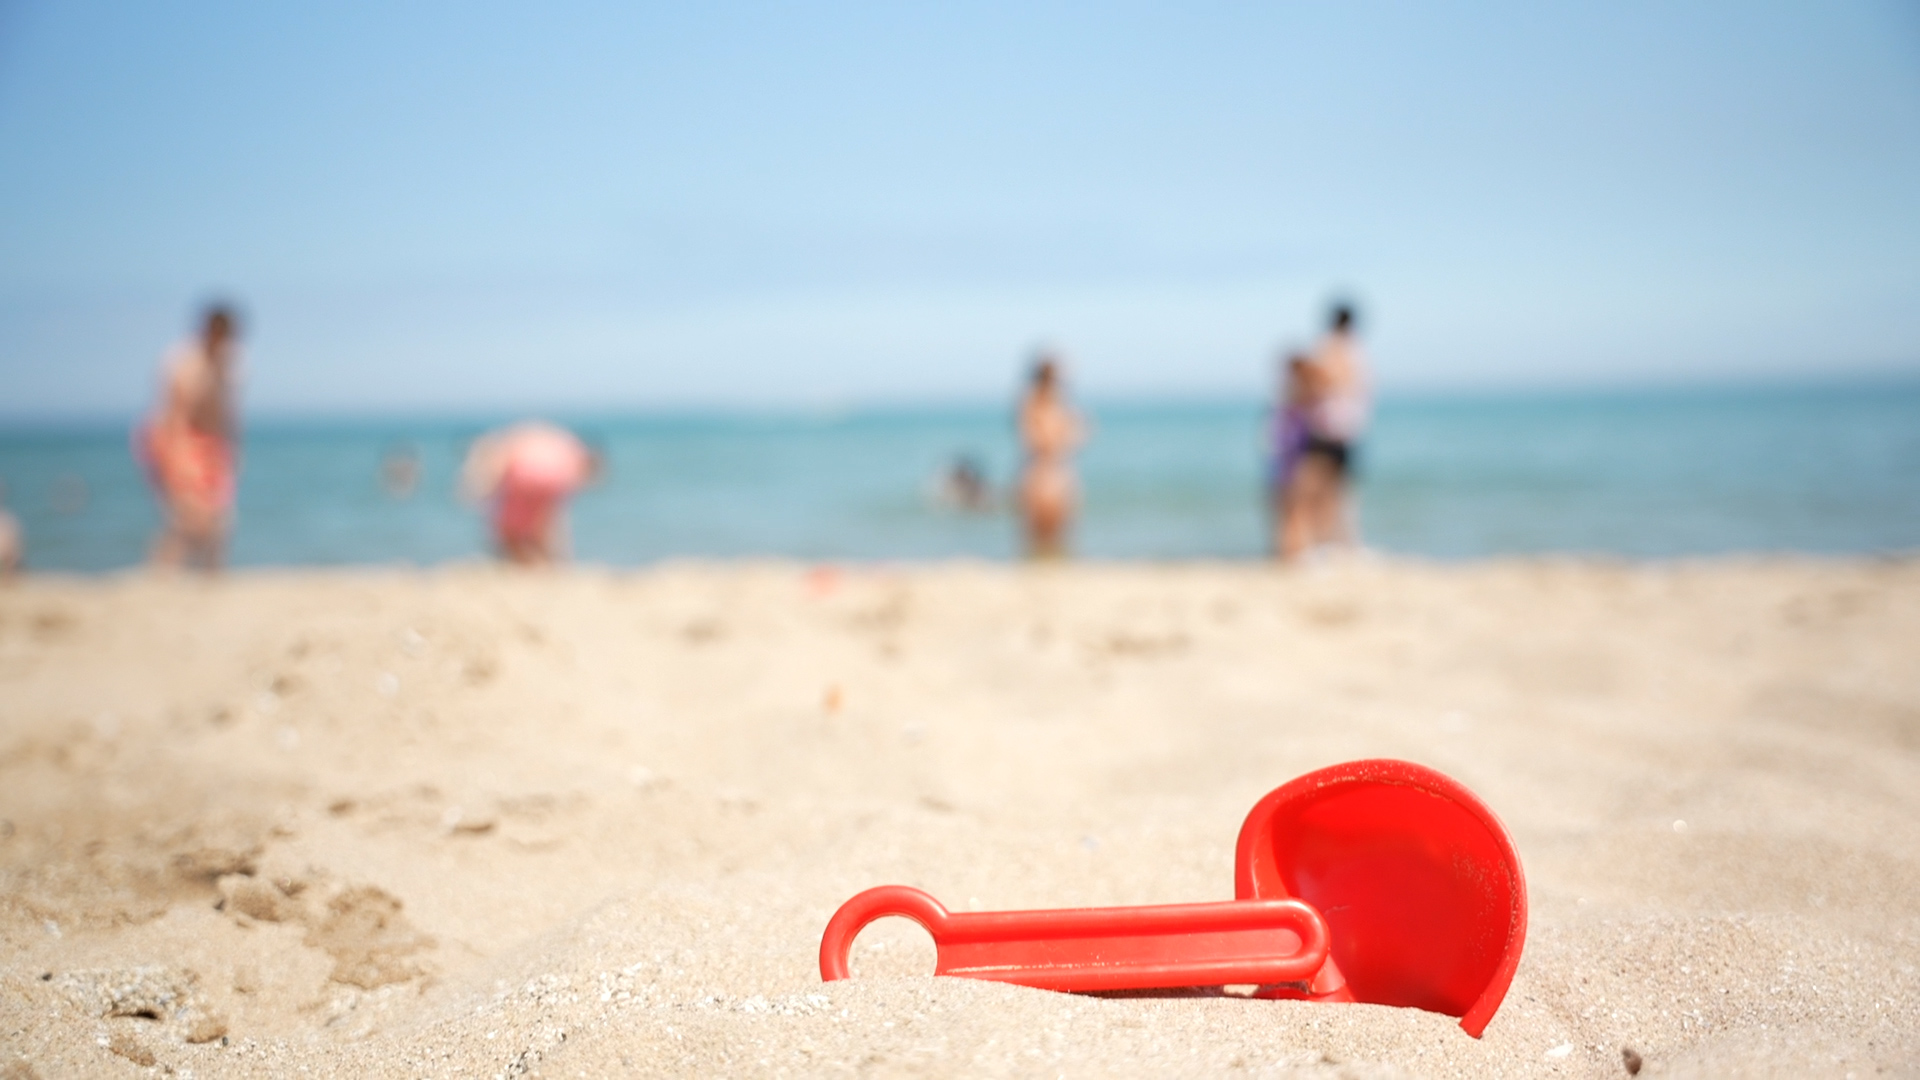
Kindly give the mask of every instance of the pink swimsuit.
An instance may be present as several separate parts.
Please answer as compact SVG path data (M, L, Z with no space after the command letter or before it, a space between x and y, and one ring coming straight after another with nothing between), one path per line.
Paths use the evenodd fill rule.
M515 439L507 452L508 457L497 488L494 518L495 534L505 543L536 541L545 538L563 502L585 483L589 469L589 455L577 440L562 433L529 433Z

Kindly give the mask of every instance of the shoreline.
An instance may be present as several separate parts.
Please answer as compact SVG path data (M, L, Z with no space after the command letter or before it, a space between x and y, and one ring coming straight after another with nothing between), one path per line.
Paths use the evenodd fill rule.
M1792 549L1746 549L1688 554L1643 556L1596 550L1515 552L1449 557L1368 548L1314 557L1298 565L1283 565L1265 556L1071 557L1060 560L1035 560L1021 556L811 557L782 554L750 555L676 555L632 564L575 559L547 567L514 567L484 553L432 562L252 563L228 566L214 574L156 569L145 563L94 571L22 569L12 580L0 579L0 587L33 583L72 583L182 579L215 583L226 580L274 579L312 575L332 577L374 577L496 573L533 580L581 575L626 577L683 571L771 570L921 573L960 568L989 568L1013 572L1146 571L1267 571L1282 575L1340 574L1359 568L1396 568L1459 571L1514 566L1559 565L1642 570L1710 568L1718 566L1896 566L1920 562L1920 547L1857 552Z

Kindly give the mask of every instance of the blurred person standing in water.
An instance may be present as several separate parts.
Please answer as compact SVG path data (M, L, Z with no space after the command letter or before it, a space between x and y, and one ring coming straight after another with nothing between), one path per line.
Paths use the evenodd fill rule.
M152 549L152 563L165 568L195 566L214 572L224 563L237 481L237 417L231 394L239 361L239 318L230 306L218 302L205 308L198 334L175 346L164 359L159 400L153 413L135 433L135 450L161 503L164 521Z
M565 518L566 500L600 473L600 457L569 431L544 422L525 422L479 437L470 448L461 475L461 492L472 501L491 500L494 537L501 558L520 565L545 565L567 558L568 542Z
M1067 555L1067 540L1079 497L1071 456L1085 438L1084 426L1065 398L1058 359L1050 353L1042 353L1033 365L1030 384L1018 411L1018 428L1026 458L1017 497L1024 523L1027 554L1035 558L1058 558Z
M1268 431L1266 485L1270 549L1276 556L1285 550L1287 522L1300 511L1295 507L1297 488L1293 481L1308 442L1316 382L1311 362L1306 355L1296 352L1287 356L1280 365L1278 401L1273 409Z
M1356 470L1359 443L1371 418L1371 381L1356 335L1355 314L1350 304L1336 303L1330 311L1329 330L1310 358L1305 376L1312 405L1306 410L1307 436L1289 483L1278 554L1285 560L1297 559L1317 545L1331 543L1350 547L1359 541L1350 491Z

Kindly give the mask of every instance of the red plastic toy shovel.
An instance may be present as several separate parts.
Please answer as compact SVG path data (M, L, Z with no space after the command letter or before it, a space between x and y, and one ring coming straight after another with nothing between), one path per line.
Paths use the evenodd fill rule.
M827 925L819 952L823 980L848 978L848 952L859 931L877 918L902 915L923 925L938 949L935 974L994 980L1053 990L1102 991L1305 981L1326 964L1328 948L1327 927L1317 912L1298 900L1262 900L1150 906L951 914L929 894L906 886L883 886L863 891L841 906Z
M1459 1017L1462 1029L1478 1038L1501 1003L1519 963L1527 924L1526 889L1519 859L1505 827L1487 806L1464 786L1433 769L1406 761L1375 759L1339 764L1301 776L1267 795L1250 812L1239 835L1236 863L1236 897L1303 899L1321 912L1331 932L1330 961L1307 997L1419 1008ZM1275 989L1264 996L1302 996Z
M1526 924L1526 895L1519 859L1502 824L1476 796L1443 774L1413 763L1382 759L1346 763L1309 773L1268 794L1251 811L1239 835L1234 902L1122 908L951 914L927 893L898 885L871 889L846 902L828 924L819 952L823 980L846 978L851 941L865 925L888 914L912 918L928 930L938 948L937 974L997 980L1054 990L1091 991L1258 984L1263 996L1410 1006L1460 1017L1463 1030L1478 1038L1503 999L1519 960Z

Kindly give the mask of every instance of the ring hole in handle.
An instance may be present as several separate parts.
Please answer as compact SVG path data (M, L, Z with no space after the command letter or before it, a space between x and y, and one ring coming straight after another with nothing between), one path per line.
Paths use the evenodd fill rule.
M855 937L849 953L849 966L853 977L862 979L931 976L937 967L938 955L936 944L927 929L911 918L903 915L884 915L867 924Z
M826 982L851 977L850 959L855 938L871 923L887 917L904 917L922 926L936 945L936 974L938 935L949 919L946 909L928 893L911 887L893 885L871 888L856 895L840 906L831 918L823 935L819 954L821 975Z

